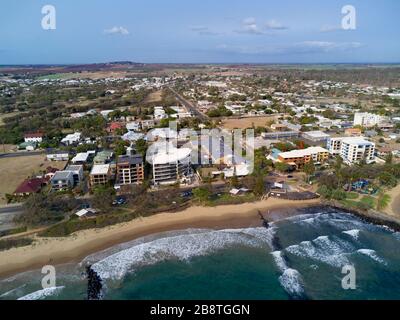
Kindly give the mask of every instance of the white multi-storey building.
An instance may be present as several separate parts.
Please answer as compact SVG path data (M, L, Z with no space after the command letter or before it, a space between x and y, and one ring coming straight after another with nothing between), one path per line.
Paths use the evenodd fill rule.
M384 116L379 115L370 113L355 113L354 120L354 126L361 125L359 126L368 127L372 127L376 125L378 125L384 122L388 121L388 118Z
M177 148L170 143L165 144L163 143L156 143L152 145L153 150L147 157L147 161L151 163L153 168L153 181L154 185L165 185L177 183L190 183L192 175L191 162L191 148Z
M375 162L375 144L361 137L340 137L338 138L330 138L327 145L329 152L333 155L340 155L346 164L352 165L361 161L364 160L368 163Z

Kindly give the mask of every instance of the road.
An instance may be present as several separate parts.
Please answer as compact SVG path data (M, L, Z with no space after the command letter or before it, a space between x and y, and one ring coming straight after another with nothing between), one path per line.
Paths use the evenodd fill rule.
M33 156L40 155L45 153L45 151L34 151L30 152L22 152L8 153L4 153L0 154L0 158L11 158L18 157Z
M15 224L13 223L13 219L17 216L23 212L23 206L21 205L16 205L14 206L8 206L0 207L0 231L8 230L14 228Z
M191 102L182 97L181 95L172 88L170 87L167 88L172 91L176 97L177 100L188 109L188 111L192 112L195 116L199 118L200 120L205 121L209 120L209 117L203 113L199 111L199 109Z

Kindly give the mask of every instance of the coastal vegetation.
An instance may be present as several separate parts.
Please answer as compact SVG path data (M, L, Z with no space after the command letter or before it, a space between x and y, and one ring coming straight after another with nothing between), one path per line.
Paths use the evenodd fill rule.
M383 165L376 164L372 165L361 164L356 166L348 167L342 166L341 160L337 160L334 166L334 172L324 172L318 179L318 188L317 192L325 199L339 201L349 207L364 210L369 210L373 209L382 211L387 208L392 198L386 192L398 185L400 178L400 164L387 163Z

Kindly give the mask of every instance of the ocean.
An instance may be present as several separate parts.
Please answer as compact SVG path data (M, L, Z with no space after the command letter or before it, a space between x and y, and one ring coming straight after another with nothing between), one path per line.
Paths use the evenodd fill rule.
M85 278L85 266L89 264L103 280L102 298L110 300L191 299L219 300L224 299L286 300L301 299L312 300L339 299L349 300L372 299L400 299L400 234L386 227L369 224L348 213L328 207L305 209L297 215L271 223L269 228L262 227L224 230L194 229L170 232L149 236L119 245L87 257L78 264L68 264L56 267L56 286L42 290L41 281L43 276L39 270L27 272L0 281L0 299L45 299L52 300L69 299L86 300L88 282ZM348 273L342 273L343 266L352 266L355 289L343 289L342 280Z

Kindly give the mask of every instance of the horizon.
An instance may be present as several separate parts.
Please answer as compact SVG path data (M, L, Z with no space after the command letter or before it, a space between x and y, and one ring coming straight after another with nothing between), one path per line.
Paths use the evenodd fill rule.
M188 3L181 0L162 1L154 0L150 3L122 0L99 4L92 0L86 2L53 0L49 3L39 0L31 1L22 7L11 0L2 2L0 37L0 65L59 65L108 63L104 61L138 61L144 64L393 64L400 63L400 44L397 40L400 23L396 16L400 9L400 2L393 0L385 0L375 4L354 0L350 4L354 9L354 25L349 29L343 29L343 20L347 18L346 3L334 0L328 4L315 0L308 0L297 3L287 0L279 2L255 0L249 2L224 0L214 3L209 0L198 3ZM48 19L53 17L46 5L54 7L54 21Z

